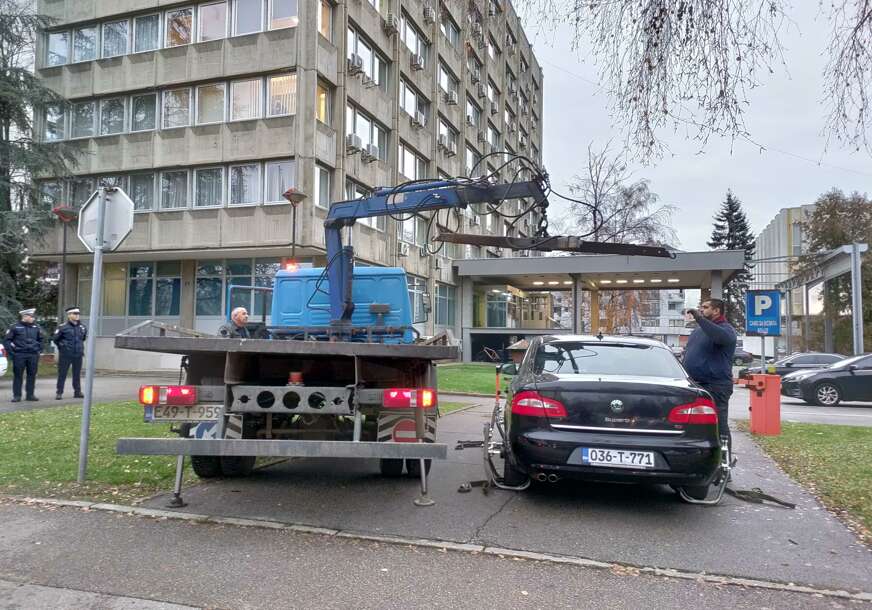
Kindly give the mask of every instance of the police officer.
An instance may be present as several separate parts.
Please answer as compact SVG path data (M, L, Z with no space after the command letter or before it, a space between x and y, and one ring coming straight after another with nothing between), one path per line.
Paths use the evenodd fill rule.
M70 366L72 366L72 383L75 398L83 398L80 380L84 347L87 336L87 329L80 321L80 309L74 306L66 308L67 322L57 327L51 339L57 347L59 355L56 400L62 399L66 379Z
M19 311L20 321L9 328L6 333L3 342L7 352L11 357L13 365L13 395L12 402L19 402L21 398L22 382L26 371L26 400L35 402L39 399L34 395L39 356L42 350L43 334L41 329L35 322L35 308Z

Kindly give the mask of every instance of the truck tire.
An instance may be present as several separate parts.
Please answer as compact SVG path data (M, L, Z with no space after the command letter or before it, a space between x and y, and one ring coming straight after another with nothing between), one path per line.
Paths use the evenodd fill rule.
M421 473L420 470L420 459L406 459L406 470L409 476L415 478L420 478ZM428 476L431 468L432 460L430 459L425 459L425 471Z
M383 477L397 477L401 476L403 472L404 460L402 459L385 459L383 457L380 461L380 471Z
M225 477L241 477L248 476L252 471L256 461L256 456L220 456L221 471Z
M221 476L222 472L220 459L216 456L191 456L190 460L194 472L199 478L204 479L215 478Z

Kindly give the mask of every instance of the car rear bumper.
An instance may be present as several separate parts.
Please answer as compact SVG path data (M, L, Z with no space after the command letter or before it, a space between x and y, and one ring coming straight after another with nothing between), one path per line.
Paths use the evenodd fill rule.
M539 429L512 436L512 449L519 467L531 475L542 472L568 478L603 481L645 483L659 483L675 485L707 485L716 477L720 462L720 444L717 438L705 439L670 436L665 437L637 434L608 434L572 432ZM649 468L592 466L581 464L577 458L576 450L584 447L606 449L628 449L632 451L652 451L655 455L655 467Z

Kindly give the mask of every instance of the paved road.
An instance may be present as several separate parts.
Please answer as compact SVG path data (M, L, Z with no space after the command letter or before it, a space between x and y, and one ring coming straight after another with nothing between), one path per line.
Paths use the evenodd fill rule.
M565 608L594 607L602 610L649 607L682 609L691 607L800 609L859 607L851 602L809 594L763 590L636 574L631 570L605 570L535 561L520 561L496 556L411 547L289 531L160 520L95 511L85 512L71 508L49 509L0 503L0 609L41 608L180 610L182 606L234 609L315 608L520 608Z
M801 400L781 396L781 409L782 421L860 426L872 426L872 406L867 403L844 403L834 407L823 407L810 405ZM749 419L750 392L745 387L737 386L731 400L730 415L732 419Z
M604 560L833 587L872 589L872 550L860 544L847 529L777 468L746 435L735 435L739 466L734 478L735 488L758 488L799 505L796 510L748 504L729 497L717 508L684 505L666 486L562 485L520 493L502 492L457 494L459 484L483 477L480 449L449 451L449 461L435 464L431 476L431 492L438 505L424 510L412 506L419 489L415 480L391 480L378 477L377 463L330 460L289 461L264 469L247 479L209 482L186 490L187 511L202 514L254 518L371 533L475 543L529 551L555 553ZM453 447L457 440L478 439L491 408L483 405L446 416L440 423L439 438ZM168 498L160 495L146 505L163 508Z

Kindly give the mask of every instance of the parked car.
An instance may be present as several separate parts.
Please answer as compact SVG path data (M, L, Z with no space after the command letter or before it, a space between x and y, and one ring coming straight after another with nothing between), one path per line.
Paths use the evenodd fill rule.
M5 348L1 343L0 345L0 377L4 376L6 373L8 365L7 356Z
M515 375L509 391L504 423L509 447L503 479L509 484L518 484L529 475L534 480L566 478L620 482L661 483L684 489L692 498L705 498L719 471L721 453L716 411L710 395L693 384L669 348L659 341L633 337L559 336L533 339L521 365L505 364L504 373Z
M792 372L782 378L781 391L782 395L799 398L808 403L824 406L836 406L842 401L872 401L872 355L867 354L844 359L827 368Z
M755 358L755 356L741 348L736 348L733 359L733 364L736 366L740 366L744 364L749 364L753 362Z
M769 373L781 376L800 370L805 370L826 368L840 361L846 359L844 355L831 353L809 352L804 353L794 353L769 365L765 371L760 366L744 368L739 371L739 378L746 378L753 374Z

